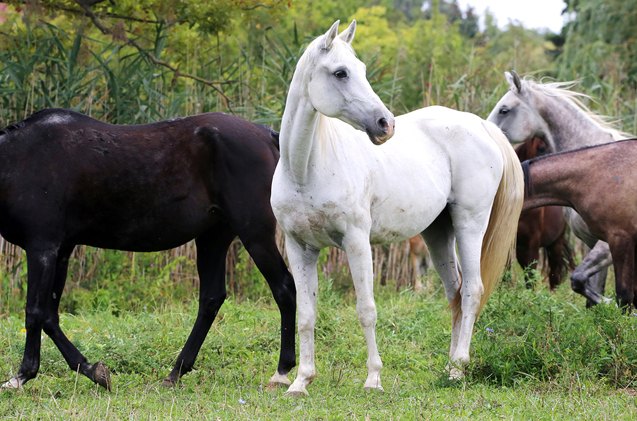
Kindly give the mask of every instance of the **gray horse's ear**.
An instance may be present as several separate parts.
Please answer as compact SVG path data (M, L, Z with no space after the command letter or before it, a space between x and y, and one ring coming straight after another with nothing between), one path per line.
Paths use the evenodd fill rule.
M325 33L324 40L323 49L328 50L330 49L332 44L338 33L338 27L340 23L340 20L336 20L333 24L329 30Z
M511 88L515 88L516 89L518 93L522 93L522 85L521 80L518 74L513 70L510 71L512 72L505 72L505 76Z
M356 20L354 19L350 24L346 30L342 32L339 36L342 40L350 44L354 38L356 29Z

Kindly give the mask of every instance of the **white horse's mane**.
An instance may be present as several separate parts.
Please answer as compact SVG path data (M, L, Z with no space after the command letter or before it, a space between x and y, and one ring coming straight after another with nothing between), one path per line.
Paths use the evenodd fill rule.
M601 115L594 112L581 100L583 99L595 101L592 97L586 94L572 90L573 87L579 84L579 81L550 82L546 83L540 82L526 76L522 82L528 90L538 92L542 94L562 100L569 104L586 118L602 129L610 133L616 139L632 137L632 135L622 131L617 128L618 120L612 120L607 116Z

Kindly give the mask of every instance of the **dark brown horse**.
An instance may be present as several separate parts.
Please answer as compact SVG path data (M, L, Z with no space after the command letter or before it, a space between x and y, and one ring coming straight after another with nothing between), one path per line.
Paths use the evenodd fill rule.
M617 301L622 306L627 307L637 304L636 299L637 280L635 276L637 229L637 171L635 165L637 161L637 139L631 139L540 157L523 163L526 189L524 210L548 205L569 206L576 210L595 235L609 244L615 271Z
M270 383L289 383L286 375L295 364L295 289L293 280L275 244L275 220L269 203L272 176L279 156L271 130L230 115L211 113L145 125L125 126L107 124L69 110L51 109L42 111L0 132L0 234L9 241L25 249L27 257L28 283L26 306L26 341L23 359L17 374L2 386L16 389L37 375L40 363L41 330L51 338L72 370L78 371L103 387L110 388L110 375L103 363L90 364L65 335L59 326L58 307L65 283L69 258L76 245L133 251L156 251L176 247L195 238L197 249L197 265L200 281L199 308L194 327L165 384L174 384L185 373L191 370L201 346L226 296L225 275L226 252L232 240L238 236L269 284L281 314L281 347L278 368Z
M545 262L544 267L548 267L548 276L550 289L553 290L563 279L564 275L575 267L572 252L566 236L566 230L567 226L562 207L556 206L548 206L522 211L518 225L516 248L516 257L521 267L525 269L525 280L527 288L533 287L527 269L535 269L540 258L540 248L544 249ZM517 146L515 150L521 162L547 153L548 146L542 138L534 137Z

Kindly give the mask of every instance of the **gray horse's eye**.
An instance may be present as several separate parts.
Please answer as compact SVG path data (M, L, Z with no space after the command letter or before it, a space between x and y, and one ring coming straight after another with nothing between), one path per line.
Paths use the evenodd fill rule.
M341 79L347 78L348 74L347 71L341 69L334 72L333 74L336 78Z
M504 106L499 109L499 114L501 115L505 115L510 111L508 107Z

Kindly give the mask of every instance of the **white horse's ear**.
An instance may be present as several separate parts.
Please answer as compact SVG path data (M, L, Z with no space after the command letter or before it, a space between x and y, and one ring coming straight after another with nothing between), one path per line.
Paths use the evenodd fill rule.
M342 32L339 36L342 40L350 44L354 38L356 29L356 20L354 19L350 24L346 30Z
M512 90L515 88L516 92L518 93L522 93L522 84L519 75L513 70L510 71L512 72L505 72L505 76Z
M333 24L329 30L325 33L324 40L323 49L328 50L330 49L332 44L338 33L338 29L340 22L340 20L336 20Z

